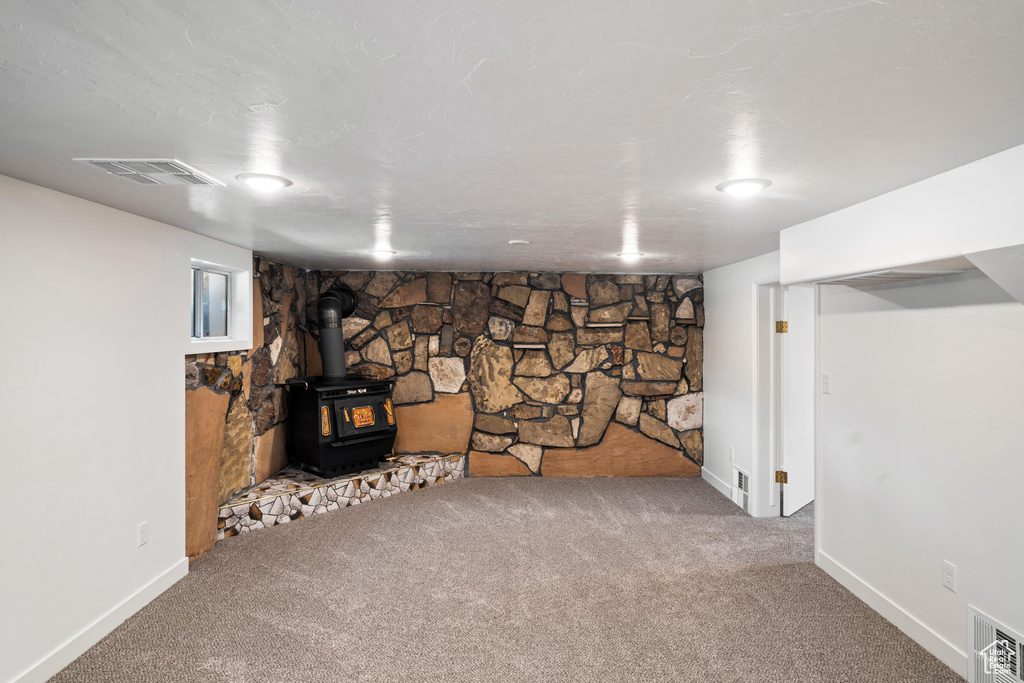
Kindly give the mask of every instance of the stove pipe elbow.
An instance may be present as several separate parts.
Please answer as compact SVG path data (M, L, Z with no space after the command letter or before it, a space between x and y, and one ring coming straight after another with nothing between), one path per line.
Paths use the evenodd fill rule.
M357 297L354 291L346 285L339 285L321 294L317 303L317 317L319 328L319 348L322 361L324 383L337 383L346 379L346 369L342 320L356 309Z

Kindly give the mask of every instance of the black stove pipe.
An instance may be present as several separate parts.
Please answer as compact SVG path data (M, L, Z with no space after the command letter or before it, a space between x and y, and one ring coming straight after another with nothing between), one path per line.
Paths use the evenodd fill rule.
M342 321L344 317L351 314L357 306L357 297L354 291L346 285L339 285L319 295L317 306L317 316L319 328L319 347L322 361L323 383L342 383L346 378L346 369Z

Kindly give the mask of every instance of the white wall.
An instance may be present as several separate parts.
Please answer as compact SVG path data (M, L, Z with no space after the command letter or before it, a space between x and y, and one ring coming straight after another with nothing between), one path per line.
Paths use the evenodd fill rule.
M188 571L184 550L184 434L183 325L188 325L190 257L195 257L251 270L251 252L63 194L0 176L0 291L4 292L4 321L0 367L5 390L0 394L0 433L3 437L4 515L0 535L0 681L43 681ZM140 548L136 545L137 524L149 522L149 543Z
M704 274L705 317L704 344L704 454L703 477L727 495L732 482L733 463L730 458L729 447L735 448L735 465L755 478L754 461L757 445L757 357L756 321L758 285L777 282L779 277L779 251L763 256L709 271Z
M781 279L784 284L803 282L959 256L969 253L1024 243L1024 146L1019 146L856 205L784 230L780 235L781 258Z
M1024 308L979 272L924 283L864 289L828 286L821 288L821 371L831 373L831 395L822 395L816 515L819 565L962 674L966 676L967 608L968 602L1019 631L1024 629L1024 546L1020 541L1021 483L1024 479L1024 393ZM941 561L945 558L957 566L958 593L949 592L941 584Z

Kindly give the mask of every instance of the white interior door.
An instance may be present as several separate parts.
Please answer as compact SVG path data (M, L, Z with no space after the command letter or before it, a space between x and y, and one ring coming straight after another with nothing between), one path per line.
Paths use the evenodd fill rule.
M783 320L788 321L788 332L778 335L781 347L781 361L780 376L781 390L779 469L786 473L787 482L782 488L782 516L789 516L804 507L814 499L814 477L816 361L816 289L812 286L790 286L783 289L785 299Z

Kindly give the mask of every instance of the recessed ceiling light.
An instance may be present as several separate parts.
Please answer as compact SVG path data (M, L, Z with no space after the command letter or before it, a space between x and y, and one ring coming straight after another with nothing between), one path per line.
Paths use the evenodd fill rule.
M381 249L375 249L370 252L377 260L385 261L391 259L397 252L393 250Z
M270 192L279 190L292 185L292 181L282 177L265 174L246 173L236 176L237 179L254 189L263 192Z
M622 260L628 263L632 263L638 261L644 254L641 252L624 252L617 254Z
M771 182L765 179L755 178L748 178L729 181L719 184L716 189L734 196L741 197L748 197L757 193L771 185Z
M516 239L507 241L509 245L518 246L529 245L531 242L528 240Z

